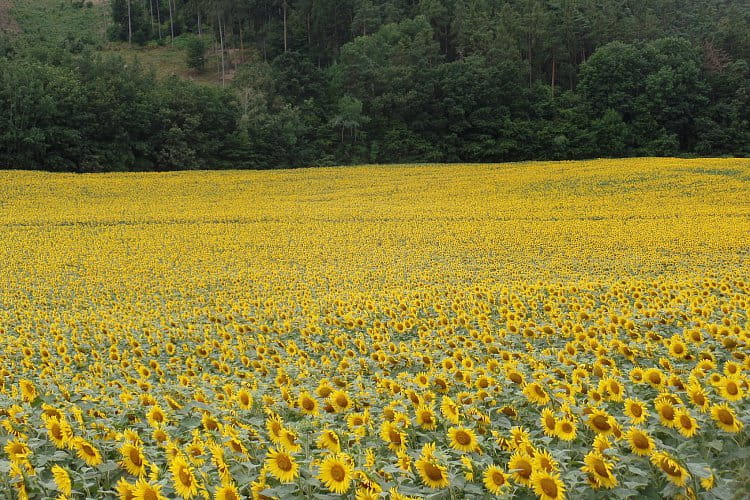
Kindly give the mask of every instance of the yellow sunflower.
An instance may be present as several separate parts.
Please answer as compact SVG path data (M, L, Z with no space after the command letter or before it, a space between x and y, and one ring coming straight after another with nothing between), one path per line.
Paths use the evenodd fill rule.
M682 436L689 438L694 437L698 430L698 425L696 419L692 417L687 409L681 408L676 411L674 422L675 422L675 427Z
M434 457L430 456L424 456L424 454L416 461L415 466L423 483L427 486L434 489L441 489L449 486L450 482L448 478L446 466L438 463Z
M681 487L685 486L687 479L690 477L688 471L680 465L668 454L664 452L656 452L651 455L651 462L665 474L668 480L677 486Z
M451 427L448 431L448 436L450 440L449 444L451 448L464 452L474 452L479 451L479 446L476 435L472 429L461 427Z
M299 470L299 466L295 461L293 456L282 450L270 449L267 455L265 463L266 467L273 477L274 477L283 483L290 483L297 477Z
M513 479L520 484L527 486L531 486L531 476L533 472L533 459L525 453L521 452L516 452L510 456L508 464L508 470L512 475Z
M341 452L340 440L337 434L333 431L328 429L324 429L318 437L317 443L320 448L329 450L330 452L337 453Z
M648 456L654 451L655 447L654 441L646 431L633 427L632 427L624 434L627 440L633 453L640 456Z
M407 435L394 423L385 420L381 425L380 434L381 439L386 442L391 450L396 451L405 449L407 442Z
M168 500L161 493L161 485L153 485L143 480L139 480L134 487L133 496L133 500Z
M319 406L318 402L311 394L306 391L302 391L298 396L297 403L299 407L301 412L306 415L313 416L319 414Z
M53 477L55 483L58 491L69 498L72 494L72 482L70 477L67 471L58 465L54 465L51 470Z
M557 421L555 428L555 435L560 439L564 441L571 441L575 439L577 434L577 428L575 423L572 419L564 418Z
M641 424L648 418L649 413L644 402L636 399L626 399L624 405L624 412L629 418L633 424Z
M433 408L428 405L424 404L417 407L415 411L416 415L416 421L419 426L426 430L432 430L436 429L437 425L437 420Z
M448 420L456 426L460 421L460 411L459 407L451 398L447 396L443 396L440 407L441 414Z
M565 498L565 487L563 482L558 473L544 470L535 470L531 476L531 482L533 490L538 496L540 500L561 500Z
M251 394L247 389L244 388L239 390L235 396L237 403L242 410L250 410L253 405L253 398Z
M238 489L232 484L225 484L216 490L214 494L214 500L240 500L240 495Z
M730 433L737 433L743 428L744 424L738 420L733 409L726 404L718 404L711 406L710 410L712 418L714 419L720 429Z
M508 475L504 473L503 469L500 467L495 465L491 465L483 472L483 483L489 492L495 495L501 495L509 486L508 479Z
M587 423L589 427L599 434L607 436L606 435L612 434L614 421L613 417L604 410L596 408L595 407L588 416Z
M172 461L170 465L170 469L172 476L175 491L181 498L188 499L195 497L198 493L199 486L193 470L186 460L182 456L177 456Z
M47 434L49 438L58 449L65 449L68 445L69 441L73 438L73 432L71 427L67 422L67 421L61 418L50 417L45 420L45 425L47 429Z
M580 469L588 475L597 488L602 488L611 489L616 487L618 483L612 471L613 465L605 459L605 458L598 450L591 450L584 458L584 466Z
M540 425L545 435L550 436L555 436L556 432L557 422L554 414L550 408L544 408L541 413L540 418Z
M349 396L346 391L340 390L336 390L329 395L328 400L331 405L337 413L344 412L351 408L352 404L353 404Z
M123 478L121 478L118 482L116 486L118 494L120 500L132 500L135 498L136 486L130 483Z
M740 381L733 377L722 377L716 386L721 397L729 401L739 401L743 399L745 395Z
M130 443L126 443L119 450L122 457L121 464L124 469L130 474L134 476L141 477L147 472L147 463L143 451L140 447Z
M76 452L77 456L89 466L94 467L102 463L102 458L99 450L83 438L78 437L72 440L71 443Z
M339 494L345 494L350 488L352 477L352 459L347 455L341 453L336 455L330 455L323 459L319 467L318 479L332 492Z
M549 403L551 399L549 395L546 391L540 384L536 382L532 382L525 385L523 389L523 393L529 401L540 406L543 406Z

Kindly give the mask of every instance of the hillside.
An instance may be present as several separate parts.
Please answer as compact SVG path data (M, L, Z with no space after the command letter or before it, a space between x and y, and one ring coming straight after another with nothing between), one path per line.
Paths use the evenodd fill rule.
M153 70L158 78L173 76L203 84L218 85L222 83L221 75L217 73L219 56L215 55L207 57L206 71L200 73L190 70L186 64L185 37L178 37L174 40L162 44L152 43L144 45L113 41L108 38L108 30L112 25L110 0L88 0L81 2L74 0L1 0L0 5L0 20L5 26L0 25L0 31L4 31L15 43L26 49L38 49L42 47L53 47L64 48L74 53L90 50L102 56L120 56L131 64L138 63L148 70ZM234 50L234 58L238 63L247 57ZM224 76L226 81L232 80L233 71Z
M621 0L489 0L478 2L462 0L292 0L260 2L175 0L89 2L77 0L6 0L8 34L0 36L0 104L9 109L23 109L22 117L0 116L0 167L82 171L293 167L364 163L483 162L646 156L750 156L750 3L719 0L647 0L622 9Z

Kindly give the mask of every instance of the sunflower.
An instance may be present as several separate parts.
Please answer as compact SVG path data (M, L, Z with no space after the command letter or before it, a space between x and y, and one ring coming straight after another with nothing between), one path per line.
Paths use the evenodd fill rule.
M448 420L456 426L460 421L460 411L458 406L451 398L447 396L443 396L440 407L441 414Z
M623 395L624 391L621 383L614 378L610 377L607 377L600 380L599 387L599 391L606 395L607 399L610 401L619 402L623 400Z
M57 448L64 449L67 447L70 440L73 436L73 432L71 426L62 418L49 417L45 419L45 425L47 429L47 434L49 438Z
M664 472L668 480L677 486L681 487L685 486L686 482L689 477L688 471L680 465L668 454L664 452L656 452L651 455L651 462L658 468Z
M735 433L739 432L743 428L744 424L738 420L733 409L726 404L717 404L712 406L710 410L712 418L716 421L718 427L726 432Z
M284 428L282 419L279 415L273 414L266 420L266 427L269 433L269 437L273 443L277 444L281 444L282 435Z
M515 481L525 486L531 486L531 476L533 472L533 459L525 453L521 452L515 452L510 458L508 464L508 469Z
M564 418L557 421L554 432L556 436L560 439L564 441L571 441L576 438L577 430L575 422L572 419Z
M556 435L555 431L557 424L555 416L551 409L547 408L544 408L541 413L540 418L540 424L543 431L545 435L550 436Z
M166 423L167 419L166 415L162 409L157 405L155 405L148 411L147 416L147 420L151 426L155 427L160 426Z
M588 416L587 424L592 429L599 434L608 435L612 433L614 421L613 417L604 410L600 409L593 409Z
M214 500L240 500L240 495L238 489L232 484L226 484L217 489L214 495Z
M53 477L55 483L58 491L67 497L70 497L72 494L72 482L69 475L67 471L58 465L54 465L51 470Z
M128 473L134 476L141 477L146 473L148 464L147 464L142 448L131 443L126 443L119 450L122 457L121 465Z
M153 485L143 480L139 480L134 487L133 496L133 500L168 500L161 493L161 485Z
M189 499L197 495L199 486L193 470L185 459L181 456L177 456L172 461L170 465L170 469L172 476L175 492L181 497L185 499Z
M640 456L648 456L654 451L655 447L654 442L650 435L646 431L633 427L632 427L624 434L627 440L633 453Z
M436 461L434 457L430 456L425 456L423 451L423 455L416 461L415 465L418 472L423 483L427 486L434 489L439 489L447 487L450 483L448 477L446 467Z
M480 450L476 435L472 429L463 427L451 427L448 431L448 436L450 440L449 444L451 448L464 452L475 452Z
M243 388L237 392L235 398L241 410L250 410L253 405L253 398L251 394L247 389Z
M611 489L617 486L618 482L612 471L612 464L608 462L600 452L596 450L591 450L584 458L584 466L580 469L588 475L597 488L602 488Z
M318 478L331 492L342 494L346 493L350 488L352 477L352 459L347 455L341 454L327 456L320 464Z
M426 430L432 430L436 429L437 425L437 421L435 417L435 413L432 407L428 405L424 404L417 407L415 411L416 413L416 421L419 426Z
M718 388L719 394L722 398L731 401L738 401L742 400L745 394L740 381L733 377L722 377L716 386Z
M30 380L22 379L19 383L22 399L26 402L31 402L35 400L37 396L37 391L35 385Z
M313 416L319 414L319 406L318 402L311 394L306 391L299 393L297 401L300 410L304 415Z
M337 434L333 431L328 429L324 429L318 437L317 442L319 448L326 449L334 453L338 453L341 451L340 440Z
M624 412L630 419L633 424L639 424L644 422L647 418L649 414L645 404L641 401L636 399L626 399L624 405Z
M396 451L397 459L397 466L403 471L407 472L411 470L411 460L412 460L410 455L403 450Z
M675 337L670 343L669 347L669 351L670 355L676 358L680 359L684 359L688 354L688 350L686 344L681 340Z
M19 440L12 440L8 441L4 447L6 453L12 462L19 463L27 460L31 454L31 449L26 443Z
M540 500L561 500L565 498L565 487L563 482L558 473L544 470L535 470L532 474L531 479L532 487L534 491L538 496Z
M489 492L495 495L501 495L509 486L508 479L508 475L504 473L503 469L496 465L491 465L483 472L483 483Z
M385 420L381 425L380 434L381 439L386 442L391 450L396 451L405 449L407 442L407 435L394 423Z
M121 478L118 482L116 486L118 494L120 500L133 500L135 497L136 486L130 483L123 478Z
M533 458L533 467L535 471L539 470L543 470L549 472L554 472L559 470L559 464L551 454L550 452L546 450L536 452Z
M660 389L664 382L665 378L662 372L657 368L650 368L645 371L644 376L644 380L650 385L655 388Z
M300 451L302 447L298 440L297 434L290 430L284 429L281 433L280 443L284 450L290 453L295 453Z
M672 428L676 427L675 420L676 414L676 410L674 406L671 401L662 398L658 398L655 402L655 409L659 417L660 421L665 427Z
M532 382L525 385L523 389L523 394L527 396L527 399L531 402L540 406L544 406L549 403L551 399L549 395L546 391L540 384L536 382Z
M329 395L328 400L331 405L338 414L347 410L352 406L352 402L349 396L346 391L340 390L336 390Z
M690 384L686 387L686 391L689 399L691 403L695 406L702 412L707 412L710 406L710 402L706 393L702 386L696 381Z
M102 463L102 458L99 450L86 440L80 437L71 440L72 446L75 450L78 457L88 465L94 467Z
M675 427L682 436L689 438L693 437L698 432L698 425L696 419L692 417L687 409L680 408L676 412L674 421L675 423Z
M265 463L266 467L273 477L274 477L283 483L289 483L294 481L298 474L299 466L291 455L282 450L270 449L267 455Z

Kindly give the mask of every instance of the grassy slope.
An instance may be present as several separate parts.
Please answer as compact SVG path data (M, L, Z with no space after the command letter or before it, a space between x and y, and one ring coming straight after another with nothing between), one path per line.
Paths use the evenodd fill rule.
M154 44L142 47L125 43L107 41L107 30L111 22L109 15L109 4L107 0L97 0L88 7L75 7L71 0L0 0L8 2L12 6L10 10L13 18L20 27L20 32L15 36L22 47L31 48L42 46L57 46L70 47L81 41L103 54L118 55L131 62L137 60L146 67L153 68L157 77L161 78L173 75L205 84L219 85L221 81L217 74L217 57L211 49L208 53L206 70L201 74L197 74L188 68L185 61L184 40L177 38L173 44L168 42L162 46Z

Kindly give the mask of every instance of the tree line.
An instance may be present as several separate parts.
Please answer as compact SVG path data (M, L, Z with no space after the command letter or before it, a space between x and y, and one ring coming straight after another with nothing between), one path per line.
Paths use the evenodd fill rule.
M101 57L92 46L17 48L11 40L0 41L0 110L0 163L1 167L88 171L196 168L263 168L372 162L478 162L646 155L750 155L750 4L725 0L596 0L111 0L110 38L134 44L165 44L188 38L189 55L198 71L205 56L215 59L225 85L208 86L175 77L158 80L149 70L116 57Z

